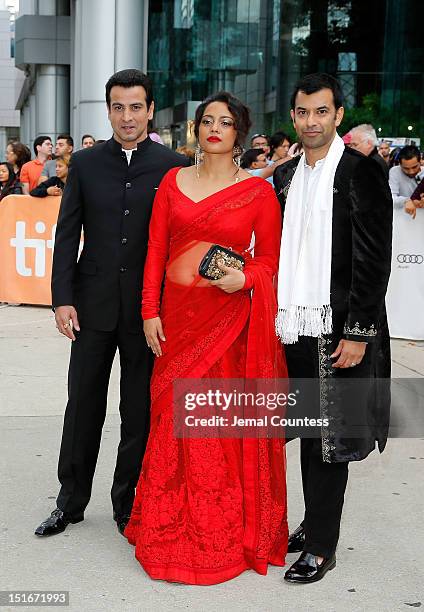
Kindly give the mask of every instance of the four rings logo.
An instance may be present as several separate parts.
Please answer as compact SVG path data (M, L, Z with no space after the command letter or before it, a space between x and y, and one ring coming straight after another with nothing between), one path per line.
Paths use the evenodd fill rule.
M424 262L424 258L423 255L419 254L399 254L397 257L397 261L400 263L421 264Z

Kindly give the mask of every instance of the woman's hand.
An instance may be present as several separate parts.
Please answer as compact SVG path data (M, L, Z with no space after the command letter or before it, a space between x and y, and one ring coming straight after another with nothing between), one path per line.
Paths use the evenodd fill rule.
M156 317L154 318L145 320L143 326L146 339L148 345L157 357L162 356L162 351L161 346L159 340L165 342L165 337L163 332L162 323L160 317Z
M219 288L225 292L230 294L240 290L244 287L245 281L245 276L243 272L234 268L230 267L224 265L223 260L219 260L217 264L220 269L225 272L225 276L215 281L211 281L210 284Z
M55 196L62 195L62 191L59 187L55 186L51 186L47 188L47 194L50 195Z

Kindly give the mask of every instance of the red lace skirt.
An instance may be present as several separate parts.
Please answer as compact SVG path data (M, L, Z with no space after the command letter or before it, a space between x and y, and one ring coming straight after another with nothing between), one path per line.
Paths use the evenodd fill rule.
M129 542L136 547L136 557L151 578L201 585L215 584L231 579L249 568L266 575L268 563L282 566L287 548L287 536L284 440L198 439L175 439L173 432L172 392L163 391L164 370L160 358L156 361L152 383L152 417L151 430L132 512L125 534ZM244 319L241 330L225 351L202 375L208 378L244 378L245 370L248 322ZM194 299L179 307L178 320L197 320L204 315L203 309L205 297L221 313L225 313L230 300L236 307L236 320L245 309L246 295L234 294L234 299L213 287L194 290L201 293L198 302ZM173 332L166 315L168 300L165 294L162 314L168 357L171 349ZM181 304L174 286L172 304ZM234 329L237 325L229 320L229 326ZM174 359L183 360L181 352ZM241 309L237 316L237 299ZM174 367L171 358L168 367ZM157 396L157 386L162 392ZM183 377L191 377L187 371ZM186 350L194 349L192 344Z

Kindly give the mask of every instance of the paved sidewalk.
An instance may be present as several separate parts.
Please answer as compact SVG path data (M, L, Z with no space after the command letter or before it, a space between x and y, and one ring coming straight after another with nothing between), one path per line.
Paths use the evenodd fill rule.
M69 344L55 329L51 311L47 308L1 306L0 311L0 425L1 461L0 590L69 590L71 603L68 609L77 612L105 611L122 612L186 610L202 611L373 612L406 611L424 606L423 565L423 507L424 439L391 440L381 457L376 451L365 461L351 465L336 568L319 583L305 586L289 585L283 582L282 568L271 568L266 578L249 571L229 582L211 587L192 587L149 580L134 557L134 550L118 533L113 521L109 494L119 432L118 395L118 372L114 366L108 412L92 496L84 522L69 527L63 534L44 540L33 536L34 529L53 509L58 489L56 467L66 395L66 378ZM424 377L424 343L393 341L393 376ZM288 444L289 521L293 529L303 515L297 441ZM288 555L288 563L294 561L298 555Z

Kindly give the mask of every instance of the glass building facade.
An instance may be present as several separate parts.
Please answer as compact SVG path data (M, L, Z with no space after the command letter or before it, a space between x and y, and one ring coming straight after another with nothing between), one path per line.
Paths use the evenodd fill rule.
M340 78L345 94L347 111L344 126L346 131L355 123L372 121L381 136L419 137L424 130L424 55L419 0L344 0L149 0L148 70L153 79L157 112L156 124L170 144L179 145L191 140L189 125L197 105L207 95L221 89L228 89L251 107L254 132L271 132L289 124L290 97L293 86L300 76L317 71L327 72Z

